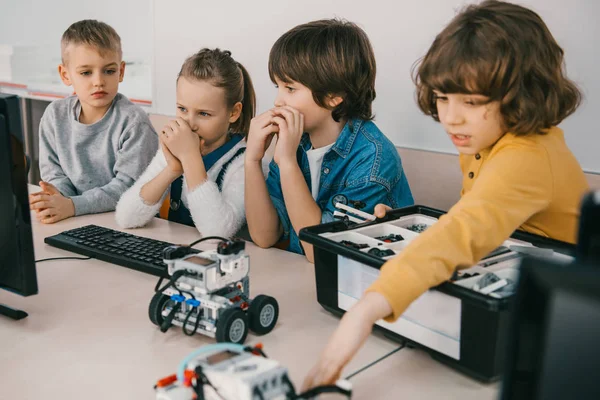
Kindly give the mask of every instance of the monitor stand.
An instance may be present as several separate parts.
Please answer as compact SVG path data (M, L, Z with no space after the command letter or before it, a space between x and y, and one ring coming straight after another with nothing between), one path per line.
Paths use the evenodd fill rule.
M17 310L4 305L0 304L0 315L4 315L14 320L19 320L23 319L29 315L25 312L21 310Z

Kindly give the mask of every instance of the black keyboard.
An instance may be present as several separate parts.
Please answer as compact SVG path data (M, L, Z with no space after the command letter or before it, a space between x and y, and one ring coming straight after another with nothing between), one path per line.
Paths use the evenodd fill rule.
M89 225L62 232L56 235L45 238L44 242L52 246L136 270L161 277L168 277L167 267L162 258L162 250L173 244L170 243L142 237L94 225Z

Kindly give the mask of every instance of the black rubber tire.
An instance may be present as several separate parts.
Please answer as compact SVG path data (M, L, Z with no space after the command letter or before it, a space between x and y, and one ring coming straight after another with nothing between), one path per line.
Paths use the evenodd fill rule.
M226 309L220 316L216 325L216 338L217 342L225 342L243 344L247 336L249 325L247 316L239 307ZM232 328L239 329L240 327L239 323L243 323L241 335L239 331L232 331Z
M155 293L151 300L149 307L149 318L154 325L161 326L164 319L162 315L162 312L165 307L165 304L170 300L170 296L165 295L161 293Z
M264 295L257 295L252 301L247 311L251 330L258 335L262 335L270 332L276 324L278 319L279 309L276 299L272 297ZM261 313L266 312L270 312L266 319L261 320Z

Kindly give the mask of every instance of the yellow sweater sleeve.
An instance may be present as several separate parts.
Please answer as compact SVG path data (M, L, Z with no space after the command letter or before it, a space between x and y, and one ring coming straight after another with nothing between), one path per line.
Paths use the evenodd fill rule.
M511 235L514 231L532 216L549 205L553 190L552 175L549 160L544 148L522 143L505 146L489 159L472 187L449 212L410 243L399 255L382 266L380 276L367 290L381 293L392 307L393 313L385 319L391 322L396 320L412 302L429 289L448 280L457 268L472 266Z

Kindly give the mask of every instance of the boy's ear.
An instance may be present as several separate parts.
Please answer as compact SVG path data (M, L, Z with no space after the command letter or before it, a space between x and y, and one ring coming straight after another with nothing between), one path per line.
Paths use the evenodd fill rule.
M65 65L61 63L58 67L58 71L61 79L64 84L68 86L71 86L72 84L68 71Z
M242 111L242 107L243 107L241 102L236 102L238 103L235 103L232 109L231 114L229 119L229 123L233 123L237 121L238 120L240 116Z
M123 61L121 61L119 68L119 82L122 82L124 77L125 69L125 62Z
M327 105L332 109L336 107L343 102L343 98L341 96L337 95L329 94L327 97Z

